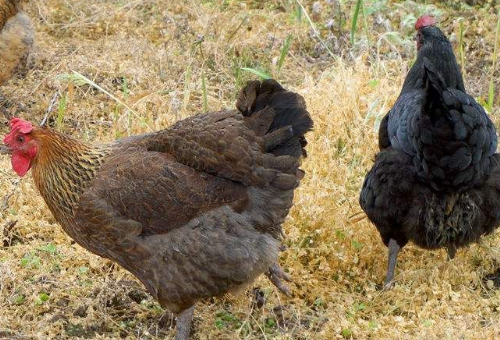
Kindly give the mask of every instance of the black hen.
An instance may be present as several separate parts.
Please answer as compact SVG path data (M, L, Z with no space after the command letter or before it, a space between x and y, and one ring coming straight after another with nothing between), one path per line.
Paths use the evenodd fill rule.
M379 145L381 150L376 157L375 164L365 178L360 198L360 205L380 232L383 241L389 248L389 262L385 284L389 285L393 279L398 251L410 240L419 246L428 249L447 247L450 258L454 256L457 247L464 246L493 231L500 222L500 156L496 153L497 137L495 128L484 110L465 90L462 77L450 43L439 28L435 27L433 17L423 16L416 22L418 56L404 83L402 91L394 106L384 118L379 131Z

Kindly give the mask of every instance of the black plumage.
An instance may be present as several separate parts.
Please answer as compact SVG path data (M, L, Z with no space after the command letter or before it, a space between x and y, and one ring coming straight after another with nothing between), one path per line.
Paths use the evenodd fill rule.
M461 74L450 43L439 28L435 27L432 19L426 16L417 21L418 58L408 74L399 97L393 107L382 121L379 133L380 151L376 157L375 164L365 178L360 197L360 205L380 232L383 241L389 248L389 263L386 284L392 283L397 254L410 240L426 249L446 247L452 259L457 248L478 241L481 236L492 232L500 222L500 155L496 154L497 138L495 127L484 110L465 90Z

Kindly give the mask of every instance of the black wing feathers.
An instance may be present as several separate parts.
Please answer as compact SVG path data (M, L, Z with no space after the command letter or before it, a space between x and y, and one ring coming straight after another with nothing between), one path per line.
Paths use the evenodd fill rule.
M489 173L490 163L490 157L496 152L497 142L496 130L483 108L470 96L460 90L452 88L447 88L444 80L440 73L427 58L423 58L422 69L422 87L412 89L401 94L390 113L387 124L387 135L380 133L379 145L384 146L388 136L392 147L403 150L407 154L414 157L414 164L421 179L427 182L436 190L463 191L481 183Z

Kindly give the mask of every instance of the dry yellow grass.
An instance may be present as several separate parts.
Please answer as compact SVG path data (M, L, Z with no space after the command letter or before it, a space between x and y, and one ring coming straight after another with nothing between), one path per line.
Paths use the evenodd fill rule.
M55 93L57 101L49 117L50 123L62 118L61 130L87 140L108 141L124 135L160 129L177 120L203 110L202 77L206 76L208 109L232 107L237 88L253 75L238 71L239 67L257 67L273 73L285 86L304 95L316 127L308 136L309 157L303 165L307 175L296 195L295 206L285 225L287 249L280 261L292 275L294 298L281 297L263 277L254 284L265 292L267 300L264 309L250 310L251 292L235 297L206 301L195 310L194 339L494 339L500 337L500 293L484 277L500 266L494 250L500 246L500 238L494 234L478 245L460 251L454 261L447 261L444 251L424 251L409 244L401 254L394 290L387 292L379 291L386 267L386 251L375 228L366 219L353 223L349 217L360 211L357 197L364 175L370 167L377 148L376 122L394 103L415 50L411 38L414 18L424 11L440 12L441 26L458 41L458 16L465 17L466 35L467 84L475 96L487 95L496 19L493 1L473 9L452 0L446 6L380 1L367 2L370 12L366 30L360 21L354 47L349 44L349 24L355 1L342 2L344 28L338 32L338 1L318 1L320 12L311 1L303 1L323 40L336 56L331 57L317 40L304 16L298 21L296 1L280 0L267 1L209 0L161 1L33 0L26 6L37 27L35 65L25 79L16 79L0 89L8 101L3 105L0 124L14 115L40 122ZM129 273L75 245L54 221L29 176L18 182L5 157L0 160L0 266L0 338L15 339L151 339L170 338L173 333L159 321L163 312ZM85 75L133 108L134 114L97 89L69 80L73 70ZM281 73L273 66L289 33L293 39ZM386 34L398 30L399 38ZM497 108L493 120L500 123ZM324 27L332 19L332 29ZM8 129L2 124L1 135Z

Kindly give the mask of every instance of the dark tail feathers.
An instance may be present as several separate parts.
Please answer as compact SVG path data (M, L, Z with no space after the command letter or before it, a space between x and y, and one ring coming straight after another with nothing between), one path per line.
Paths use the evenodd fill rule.
M437 70L435 66L429 59L424 57L423 65L424 69L425 86L429 92L430 89L437 91L441 95L445 91L447 87L444 79L442 75L439 70Z
M251 81L240 91L236 105L238 109L247 119L247 124L257 135L264 136L266 144L266 151L279 156L284 155L294 156L298 159L301 155L306 157L305 147L307 143L304 134L313 128L313 122L306 108L305 101L300 95L286 90L275 80L270 79L262 81Z
M423 109L424 109L424 113L428 114L431 118L432 122L438 120L444 113L444 109L442 100L444 91L446 91L447 87L443 77L439 70L435 66L428 58L424 58L422 68L423 66L423 88L427 94Z

